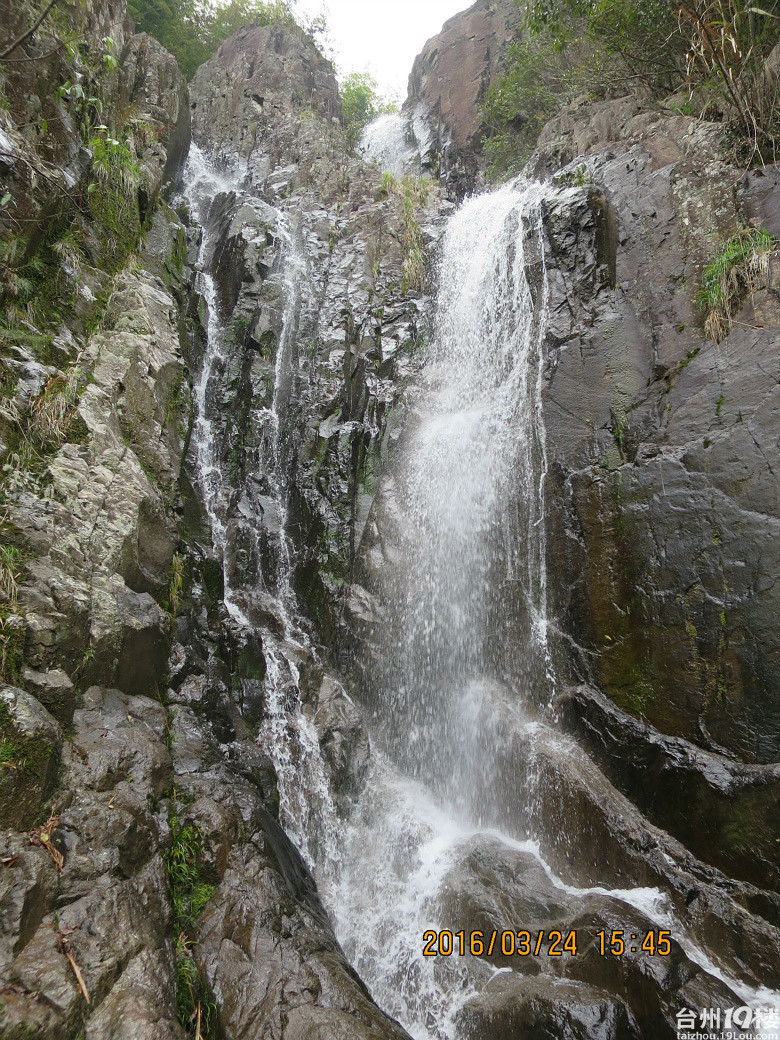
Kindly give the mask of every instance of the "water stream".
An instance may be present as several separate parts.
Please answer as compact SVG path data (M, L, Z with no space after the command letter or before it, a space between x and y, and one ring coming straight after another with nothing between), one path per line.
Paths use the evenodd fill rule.
M379 116L366 127L360 140L360 153L366 160L377 163L382 170L399 178L412 171L415 165L420 163L417 148L409 142L407 120L403 113L386 113Z
M258 740L273 758L279 775L283 824L313 870L345 952L382 1008L401 1021L416 1040L456 1040L458 1011L497 971L479 958L424 959L422 933L451 925L442 910L442 888L471 843L488 840L536 858L559 891L585 896L607 890L567 885L545 864L535 830L534 783L519 792L501 773L507 734L522 734L528 742L554 738L533 707L549 700L555 686L547 630L546 544L543 508L546 460L541 394L548 288L544 263L540 185L519 183L468 201L451 219L443 243L435 332L421 380L411 399L412 416L395 456L392 477L398 564L384 592L388 610L384 664L365 693L373 746L369 777L347 824L337 818L314 727L301 710L298 668L302 655L315 653L298 621L290 579L293 549L287 536L283 422L290 392L295 340L306 279L306 263L291 214L277 209L278 254L273 275L283 284L285 301L272 404L261 424L267 432L258 459L278 517L277 573L272 581L282 631L264 632L266 716ZM205 231L198 279L208 307L208 342L196 394L198 467L217 550L226 552L230 490L221 473L210 412L209 386L225 365L224 338L214 283L206 261L211 248L208 207L215 193L244 191L241 168L222 175L195 146L185 175L185 196ZM607 893L679 935L684 933L658 889L636 888ZM252 624L226 572L226 604L237 624ZM724 974L698 945L686 938L688 956L714 974ZM742 986L745 999L765 996Z

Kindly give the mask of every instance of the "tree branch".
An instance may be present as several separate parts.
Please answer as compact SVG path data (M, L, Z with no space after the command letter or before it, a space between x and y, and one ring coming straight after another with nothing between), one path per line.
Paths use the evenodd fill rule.
M57 0L50 0L47 6L32 27L25 32L5 49L0 55L0 61L2 61L27 39L37 30L51 10L57 2Z

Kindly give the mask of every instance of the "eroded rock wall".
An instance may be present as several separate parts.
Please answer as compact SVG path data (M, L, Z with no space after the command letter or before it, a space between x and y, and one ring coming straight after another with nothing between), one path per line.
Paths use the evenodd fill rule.
M698 296L702 269L766 202L763 179L747 176L728 163L719 128L660 111L649 113L629 99L592 106L573 106L544 129L535 161L537 172L571 186L566 204L551 206L546 215L552 292L544 410L547 433L551 615L567 637L570 676L601 688L621 711L643 722L620 724L620 737L598 698L581 691L568 704L572 723L623 787L649 815L705 857L763 885L777 888L775 855L778 785L778 688L776 634L777 523L776 342L780 318L776 253L768 258L766 278L745 301L728 335L718 344L704 335ZM701 759L697 747L716 757Z
M256 717L240 683L266 672L260 625L255 638L238 640L224 601L223 560L215 555L192 452L193 378L203 357L206 309L186 264L196 260L200 230L161 200L161 190L180 171L189 146L190 99L174 59L145 34L134 35L123 5L95 1L51 30L83 31L85 44L71 61L48 53L43 30L21 48L29 64L5 76L10 109L3 113L2 172L14 205L3 210L5 237L17 234L19 252L1 257L14 278L50 265L52 307L38 311L25 306L25 281L11 281L3 288L2 364L3 592L0 594L3 862L0 876L0 1033L6 1038L127 1037L134 1040L200 1035L405 1037L401 1027L384 1017L344 959L306 866L276 820L280 804L273 765L256 747ZM312 202L304 235L319 257L329 257L335 238L381 228L367 214L380 176L343 160L338 115L338 92L329 66L309 42L274 31L265 55L249 29L255 60L282 93L300 79L303 92L271 120L281 152L259 156L272 196L292 191L299 138L314 164L324 141L328 147L319 167L307 172L316 181L322 176L324 204ZM226 469L234 467L236 487L251 465L251 430L241 425L261 387L274 384L268 360L281 331L279 281L262 288L279 256L283 228L263 225L263 202L238 217L225 198L220 306L231 317L235 309L236 378L225 401ZM310 663L305 678L317 706L324 753L346 789L358 774L369 750L360 720L337 682ZM368 402L356 340L337 296L329 320L328 350L346 345L318 387L320 405L352 419L357 442ZM369 278L380 249L361 240L354 256L341 263L344 293L353 280ZM97 143L97 98L102 106L133 117L116 131L122 146ZM343 514L331 514L345 539L356 494L353 469L344 466ZM330 507L327 492L299 511L301 527ZM229 129L242 129L232 105L214 147L231 145ZM1 34L10 38L24 26L27 9L11 12ZM355 325L363 335L373 297L367 288ZM313 307L320 308L327 282L339 280L325 265ZM291 390L309 404L316 392L301 378ZM338 441L351 460L353 426ZM248 248L251 232L261 228L260 250ZM306 589L321 579L311 563ZM29 222L19 236L12 213Z
M437 172L450 197L461 198L482 182L482 139L484 131L480 106L488 89L500 73L508 47L519 35L523 12L513 0L478 0L471 7L449 19L438 34L429 40L415 61L410 76L404 110L410 115L424 166Z

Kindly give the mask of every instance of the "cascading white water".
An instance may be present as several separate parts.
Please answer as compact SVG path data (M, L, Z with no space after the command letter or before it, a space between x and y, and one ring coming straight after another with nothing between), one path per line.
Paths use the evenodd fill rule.
M205 300L207 313L206 338L200 374L195 385L195 422L193 438L197 453L197 463L204 503L211 523L213 541L218 552L224 553L226 542L226 517L225 484L217 456L211 416L207 401L208 388L222 359L223 331L219 315L215 282L206 264L206 258L214 248L214 228L209 226L208 215L210 205L217 196L238 191L243 179L243 171L238 161L219 169L194 142L190 148L182 180L184 188L183 197L203 232L198 255L197 285ZM225 605L234 617L241 617L241 613L226 588Z
M366 160L376 162L383 171L387 172L398 178L403 177L405 173L410 172L409 167L418 156L417 150L407 140L407 119L400 113L386 113L373 120L363 131L360 143L360 153Z
M325 899L334 907L338 937L382 1007L400 1019L418 1040L452 1038L458 1010L493 974L493 968L475 959L434 962L421 956L423 931L449 924L437 921L440 887L460 844L480 826L496 823L491 762L507 711L523 726L520 689L505 697L504 679L517 668L494 626L505 624L496 590L510 588L512 604L522 599L529 622L524 651L542 663L525 674L546 678L546 591L542 499L545 464L539 409L542 343L546 318L547 286L541 247L540 187L521 184L470 200L450 221L444 243L434 339L397 475L399 505L405 519L403 546L388 595L392 616L376 716L378 743L367 791L350 824L336 890L325 883ZM538 284L530 285L526 271L535 262Z
M275 764L280 790L280 820L310 865L333 856L336 817L314 727L301 711L298 663L311 649L308 638L295 622L294 597L291 585L292 556L287 529L287 490L285 486L282 417L288 407L303 289L306 279L306 261L299 238L286 212L273 210L282 256L281 274L284 292L284 309L274 368L274 384L270 407L255 407L252 419L260 433L257 463L267 490L266 503L274 511L277 545L275 574L267 576L274 591L275 612L282 625L281 637L264 632L263 648L267 671L264 681L265 711L257 742ZM183 197L204 232L198 256L198 285L207 305L206 344L195 395L196 419L193 433L200 481L215 548L223 557L225 605L238 627L250 632L254 625L225 565L229 544L229 507L233 493L220 458L213 403L210 398L227 364L225 326L218 304L216 284L209 262L213 264L219 231L209 216L211 204L218 195L246 193L244 164L236 157L219 165L193 143L183 175ZM262 517L254 517L253 536L257 545Z
M416 417L398 470L399 500L407 521L404 548L390 589L394 626L380 701L392 709L382 720L394 759L416 778L430 784L440 796L484 823L491 823L491 749L495 748L497 712L501 710L501 687L511 683L514 703L522 702L522 681L543 682L547 652L545 543L543 517L544 437L540 414L541 346L546 325L547 288L541 239L540 187L511 186L472 200L452 218L445 236L434 342L428 359ZM527 271L536 264L537 285L529 285Z

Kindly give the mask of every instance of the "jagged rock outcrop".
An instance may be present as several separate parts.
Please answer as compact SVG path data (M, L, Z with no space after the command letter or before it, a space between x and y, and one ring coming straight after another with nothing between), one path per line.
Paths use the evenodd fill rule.
M7 512L17 546L32 556L27 565L28 579L19 586L18 601L26 622L25 661L40 672L58 668L83 681L98 675L130 693L142 693L154 685L166 662L169 621L153 597L167 588L178 537L174 511L181 458L191 405L179 342L175 304L166 290L148 277L121 275L107 306L101 329L91 337L70 377L81 390L76 412L83 425L83 442L64 444L47 466L51 492L43 497L27 490L8 501Z
M424 167L437 171L450 196L460 198L472 190L479 178L483 128L480 106L486 92L499 73L509 44L518 37L523 13L513 0L478 0L471 7L449 19L439 34L430 39L415 60L410 76L404 110L410 114Z
M536 170L554 174L562 184L580 181L564 204L550 206L546 216L551 299L545 404L552 613L568 640L574 674L599 686L622 710L646 720L654 730L639 730L650 745L663 745L662 734L689 741L713 753L752 764L777 762L779 743L775 632L777 493L773 345L780 314L772 256L762 285L746 300L728 335L718 344L703 336L697 296L703 266L766 200L761 178L745 178L724 160L719 128L663 112L643 112L632 99L567 109L545 129L539 144ZM707 843L689 836L702 855L776 888L772 856L760 853L764 820L774 838L778 787L777 768L755 766L727 784L734 814ZM656 819L684 840L692 811L708 815L708 783L691 791L699 806L628 780L609 737L590 742L614 768L614 776Z
M0 159L5 183L15 202L0 212L0 227L10 242L16 242L23 226L24 259L31 260L39 248L67 233L82 237L84 254L77 270L70 273L73 291L78 294L79 275L86 274L87 288L96 297L107 291L100 275L127 255L164 181L178 170L189 145L189 112L186 83L173 57L155 40L145 34L135 34L123 0L98 0L61 13L57 7L33 36L27 39L3 68L7 105L1 117ZM26 5L18 2L3 12L2 30L5 41L20 35L32 16ZM137 200L127 199L109 182L117 159L132 182ZM81 42L77 49L56 44L62 34L73 33ZM96 170L104 182L101 194L87 192ZM127 145L127 151L106 141L107 137ZM10 261L19 265L17 246Z
M279 149L289 147L288 135L300 136L305 140L306 122L313 122L315 131L322 132L321 121L327 125L341 115L341 105L333 66L302 32L276 26L249 25L242 28L222 44L217 53L197 71L192 81L192 119L196 138L219 148L230 147L245 156L257 149L265 158L269 172L294 161L292 156L281 156Z
M405 1038L402 1027L382 1013L343 955L304 858L284 832L279 779L267 751L269 719L307 825L324 802L340 829L376 767L365 719L388 620L381 587L397 566L403 517L393 479L394 450L417 419L412 402L429 325L430 261L451 208L432 184L394 188L346 150L334 71L302 31L252 25L238 31L196 75L188 93L174 61L151 37L133 34L121 3L98 0L67 14L87 44L73 60L31 39L0 123L0 172L31 231L6 269L17 277L37 255L51 265L55 322L41 329L18 281L11 322L1 325L2 537L8 548L0 596L0 766L3 845L0 873L0 1033L4 1038L180 1040L202 1020L227 1038ZM450 928L575 930L589 940L566 962L493 956L472 968L485 987L458 1009L458 1026L481 1040L534 1031L558 1037L673 1037L680 1007L730 1007L742 998L710 972L699 949L717 951L719 965L754 987L778 978L778 685L776 635L776 333L780 320L777 254L720 345L703 338L696 296L702 266L746 219L777 232L776 169L741 175L723 159L719 128L626 101L567 108L542 135L534 166L552 185L544 203L541 251L529 241L528 277L538 301L543 264L551 287L544 384L549 612L559 684L556 702L518 720L515 690L495 683L493 795L507 830L539 840L546 862L485 834L464 839L448 866L435 909ZM460 195L479 180L479 103L520 23L516 4L480 2L448 23L414 64L407 111L451 195ZM79 128L78 79L91 91L102 74L102 98L134 116L125 133L125 195L99 194L101 146ZM690 936L665 958L601 956L598 931L656 928L673 911ZM161 203L161 188L183 166L192 118L196 161L210 165L209 191ZM641 905L588 886L645 887ZM200 422L193 435L193 385L203 372Z
M235 348L228 360L232 374L211 391L229 396L208 401L224 466L236 458L233 481L255 503L233 519L229 539L237 548L251 541L248 530L269 504L268 483L245 481L263 446L263 431L274 396L274 373L279 349L290 349L292 377L277 403L285 423L284 467L289 477L289 532L297 549L293 580L304 607L319 624L319 637L328 646L343 609L342 594L375 490L373 478L386 430L385 418L395 407L424 330L422 293L406 285L410 219L430 245L437 238L439 196L433 184L412 218L405 215L402 198L382 186L381 171L349 155L336 112L337 91L331 67L324 66L313 47L276 30L250 27L239 31L198 71L191 86L195 140L212 150L232 148L246 159L246 180L234 195L218 198L207 219L216 228L206 263L214 272L221 314ZM233 575L236 588L274 593L274 525L268 524L260 545L268 543L270 555ZM286 264L290 254L305 274L295 316L295 342L283 344ZM304 90L313 67L318 78L318 119ZM255 94L265 99L260 114Z

